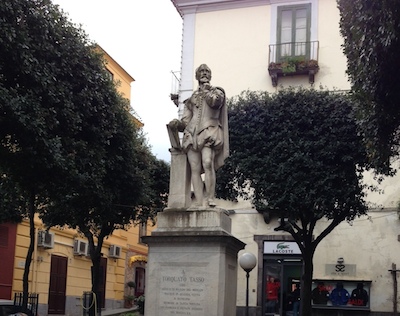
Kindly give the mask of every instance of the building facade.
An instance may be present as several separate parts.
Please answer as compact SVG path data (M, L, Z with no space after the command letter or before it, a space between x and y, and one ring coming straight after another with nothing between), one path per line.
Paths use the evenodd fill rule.
M183 27L181 70L179 98L179 114L183 112L183 103L196 88L195 69L201 64L206 63L212 70L212 84L223 87L228 97L233 97L246 90L275 92L284 87L297 86L335 90L350 90L350 84L346 75L346 59L341 48L342 40L339 30L340 14L335 0L170 0L182 17ZM320 296L325 296L326 301L315 299L314 310L322 315L345 313L355 315L382 315L392 313L400 308L398 301L396 264L400 265L399 238L400 222L398 208L399 194L398 177L384 179L381 185L382 192L371 192L366 195L371 207L368 216L356 219L351 223L343 222L318 245L314 258L314 287ZM230 203L220 200L218 205L228 210L232 223L232 234L246 244L245 252L251 252L257 256L257 266L250 274L250 288L249 295L250 315L293 315L293 309L288 300L289 295L301 278L303 265L300 251L287 233L273 231L279 224L276 218L267 223L259 212L246 202ZM245 271L238 271L237 315L244 315L246 284ZM365 297L354 297L337 304L335 296L338 291L350 296L357 288ZM327 221L323 219L317 224L316 235L327 225ZM365 182L374 183L373 176L366 173Z
M36 240L29 276L29 293L39 293L39 315L44 316L49 314L74 315L82 315L83 293L91 291L91 269L92 263L88 253L88 244L87 239L78 234L76 230L52 228L47 232L41 220L37 216L34 221ZM148 248L140 239L154 229L151 224L134 226L127 230L116 230L103 244L101 263L102 268L101 299L103 309L114 309L124 307L125 301L124 297L131 295L139 296L144 294L146 265ZM14 299L14 293L22 292L22 280L29 243L29 222L24 220L21 224L0 223L0 299ZM105 66L120 92L124 97L130 100L131 84L134 80L120 65L99 46L97 48L104 54ZM138 126L144 126L141 122L133 117ZM131 281L135 282L133 288L126 285Z

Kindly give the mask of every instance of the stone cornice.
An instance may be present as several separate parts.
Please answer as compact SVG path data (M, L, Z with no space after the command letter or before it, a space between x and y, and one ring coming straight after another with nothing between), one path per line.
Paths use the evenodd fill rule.
M177 10L182 17L186 14L206 12L233 9L249 7L270 4L272 0L171 0Z

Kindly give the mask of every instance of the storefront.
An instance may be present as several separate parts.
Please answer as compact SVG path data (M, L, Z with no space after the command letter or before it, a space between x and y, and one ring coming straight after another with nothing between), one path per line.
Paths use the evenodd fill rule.
M300 283L303 266L303 262L301 256L301 252L295 241L275 241L264 241L263 246L263 288L264 290L262 295L264 304L262 305L263 311L262 315L267 316L273 315L288 316L295 316L300 307Z

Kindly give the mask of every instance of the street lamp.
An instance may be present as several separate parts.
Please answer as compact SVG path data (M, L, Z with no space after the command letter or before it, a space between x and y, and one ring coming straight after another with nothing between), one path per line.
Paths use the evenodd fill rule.
M250 315L249 314L249 274L253 269L256 265L257 261L256 257L251 253L243 253L240 257L239 259L239 263L241 267L246 273L246 316Z

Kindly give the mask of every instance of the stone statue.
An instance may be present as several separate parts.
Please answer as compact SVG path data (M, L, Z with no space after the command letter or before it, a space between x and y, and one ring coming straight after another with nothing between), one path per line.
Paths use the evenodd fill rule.
M227 116L227 111L225 103L225 93L223 89L219 87L214 87L210 85L211 75L211 70L207 65L203 64L196 69L196 80L198 80L199 86L189 99L184 102L184 112L181 120L176 119L170 122L167 126L172 130L176 130L184 133L181 148L186 154L190 166L191 176L191 182L194 193L191 208L202 208L215 207L215 200L216 170L224 164L224 160L228 157L229 153L228 123ZM204 183L202 178L204 172Z

